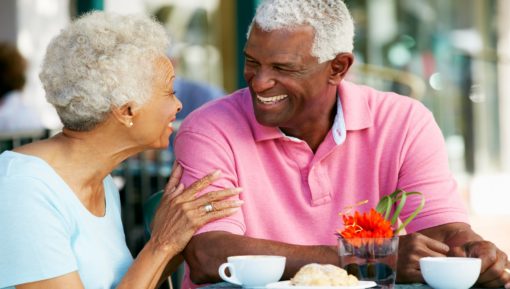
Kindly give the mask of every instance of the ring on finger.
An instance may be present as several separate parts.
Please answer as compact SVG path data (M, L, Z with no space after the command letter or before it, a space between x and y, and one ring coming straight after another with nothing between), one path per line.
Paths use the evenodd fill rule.
M509 274L510 274L510 268L505 268L504 271Z
M208 203L204 205L204 209L206 213L209 213L213 211L214 209L213 205L211 204L213 203Z

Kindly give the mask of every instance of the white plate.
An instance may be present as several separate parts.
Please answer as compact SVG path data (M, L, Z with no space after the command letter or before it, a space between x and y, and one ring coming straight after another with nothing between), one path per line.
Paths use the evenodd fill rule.
M271 289L360 289L373 287L377 285L374 281L359 281L358 285L352 286L296 286L291 284L290 281L281 281L279 282L271 283L266 285L266 288Z

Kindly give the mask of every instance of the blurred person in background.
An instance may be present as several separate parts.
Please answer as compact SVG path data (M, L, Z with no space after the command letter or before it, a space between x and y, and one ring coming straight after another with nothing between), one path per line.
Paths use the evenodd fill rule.
M48 139L32 143L0 154L0 288L24 289L41 288L65 289L154 288L171 273L182 260L180 253L198 227L212 220L231 215L242 203L225 199L238 195L239 189L220 190L197 197L197 193L216 179L220 172L210 173L186 188L179 182L182 171L181 166L175 166L154 219L150 239L134 261L126 245L121 218L119 193L109 173L125 159L148 149L167 149L174 120L182 105L175 95L173 84L175 76L173 66L165 54L168 48L168 39L163 27L147 17L130 15L124 16L102 12L93 12L78 19L53 39L48 47L40 76L49 102L55 107L64 126L62 132Z
M27 65L26 61L14 45L7 43L0 43L0 133L9 133L23 131L28 131L42 129L44 127L37 111L30 106L23 102L22 95L22 91L26 80L25 76Z
M353 51L354 25L349 11L342 0L312 0L296 3L291 0L264 0L260 5L252 22L245 47L244 74L248 87L206 105L191 113L183 122L176 137L175 150L177 159L184 169L183 183L191 183L204 173L219 166L224 176L209 189L220 189L232 186L242 186L245 190L240 197L244 202L242 209L233 215L210 223L201 228L189 243L184 252L189 269L183 288L192 288L199 284L219 281L218 268L230 255L281 255L287 258L283 280L290 279L303 266L309 263L339 264L335 230L343 228L344 224L338 214L362 200L368 201L360 210L375 208L380 199L398 189L423 193L426 203L421 212L406 226L407 234L399 237L397 283L424 282L418 260L426 256L465 256L482 258L482 266L477 284L484 287L510 287L510 266L507 255L493 244L480 236L469 226L469 216L449 167L444 140L431 112L421 103L408 97L380 91L344 80L354 60ZM401 221L407 219L421 203L421 199L409 197L400 214Z

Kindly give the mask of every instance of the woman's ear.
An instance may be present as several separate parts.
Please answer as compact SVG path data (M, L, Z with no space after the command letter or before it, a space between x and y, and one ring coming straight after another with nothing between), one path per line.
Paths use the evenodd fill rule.
M115 118L121 123L127 127L129 128L133 126L134 124L134 118L136 114L135 104L130 102L123 105L119 107L112 109L112 113Z
M337 54L335 58L331 60L331 73L329 77L328 82L333 85L339 85L341 81L345 76L353 63L354 58L352 53L341 53Z

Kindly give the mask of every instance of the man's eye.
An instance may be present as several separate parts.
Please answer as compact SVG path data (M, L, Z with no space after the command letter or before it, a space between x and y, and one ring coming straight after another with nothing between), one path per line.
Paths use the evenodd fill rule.
M289 68L285 67L278 66L274 66L274 69L278 71L287 72L291 72L291 70Z

